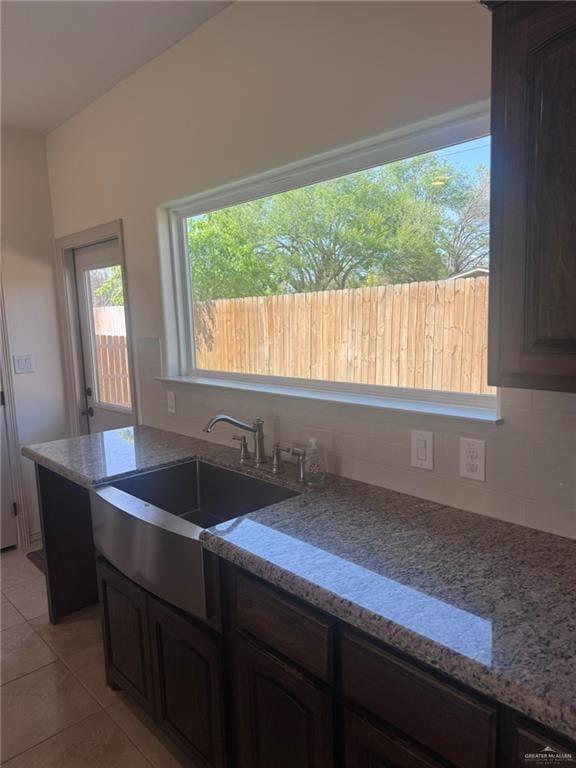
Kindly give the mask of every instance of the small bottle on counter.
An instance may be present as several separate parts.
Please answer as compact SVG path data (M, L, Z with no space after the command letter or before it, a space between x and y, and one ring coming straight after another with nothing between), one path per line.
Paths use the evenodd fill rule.
M325 478L325 469L320 449L316 438L311 437L306 448L304 462L304 480L307 485L318 485L322 484Z

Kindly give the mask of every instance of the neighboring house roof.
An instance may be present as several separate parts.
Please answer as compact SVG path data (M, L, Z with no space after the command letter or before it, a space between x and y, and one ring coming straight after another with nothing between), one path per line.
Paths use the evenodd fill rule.
M456 279L478 277L485 276L489 276L489 269L485 268L478 267L461 273L459 273L451 276L449 279Z

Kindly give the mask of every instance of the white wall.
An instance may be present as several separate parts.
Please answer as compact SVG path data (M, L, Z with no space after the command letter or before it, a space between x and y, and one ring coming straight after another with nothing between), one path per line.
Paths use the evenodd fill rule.
M2 275L10 349L12 354L29 353L33 355L35 369L32 374L13 375L19 436L22 445L59 438L65 435L67 427L64 403L62 372L53 270L53 233L44 136L26 131L2 130ZM29 460L22 459L25 499L31 517L30 528L33 535L39 535L39 523L33 467Z
M402 415L233 392L177 387L177 416L166 414L166 386L154 380L160 371L162 320L155 208L172 200L488 98L489 94L490 14L474 2L236 3L49 135L48 158L56 237L120 217L124 222L128 284L135 345L141 420L146 423L200 436L205 416L223 409L248 418L263 414L269 434L290 442L317 433L329 452L330 467L341 473L497 517L576 537L575 467L576 397L540 393L506 391L503 401L504 425L480 426L445 419ZM486 484L458 479L456 447L458 435L482 435L488 440L488 475ZM436 470L432 473L408 469L409 429L414 426L434 429L436 436ZM213 439L228 441L231 434L223 427Z

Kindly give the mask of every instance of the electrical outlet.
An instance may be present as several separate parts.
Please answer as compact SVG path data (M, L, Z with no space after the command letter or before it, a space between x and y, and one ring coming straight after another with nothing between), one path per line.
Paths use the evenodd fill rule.
M463 477L483 482L485 481L485 441L476 439L460 437L460 476Z
M431 431L411 430L411 466L428 470L433 470L433 434Z
M167 409L168 413L172 414L176 414L176 410L175 391L167 391Z
M15 374L25 374L34 372L34 365L33 356L30 354L22 354L18 355L16 353L13 357L14 370Z

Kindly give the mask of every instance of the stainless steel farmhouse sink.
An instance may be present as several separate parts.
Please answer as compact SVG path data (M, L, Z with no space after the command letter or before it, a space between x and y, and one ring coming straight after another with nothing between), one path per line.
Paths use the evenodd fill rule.
M91 507L95 546L101 554L127 576L152 593L180 608L202 618L206 618L206 594L203 550L199 538L203 529L295 496L294 491L198 460L131 476L91 491Z

